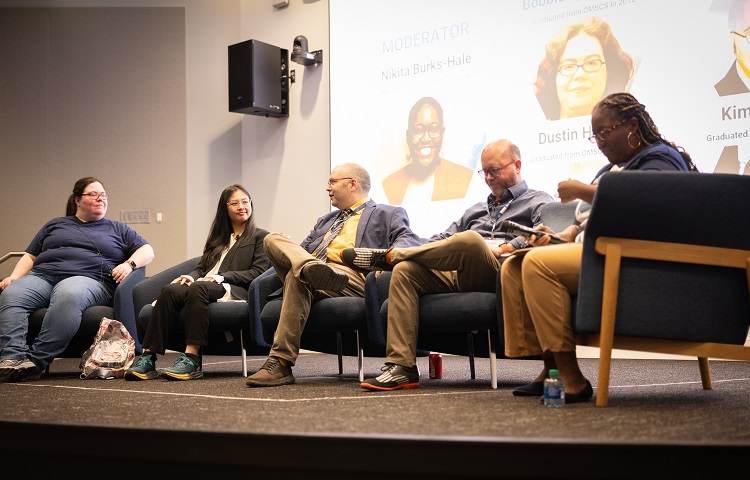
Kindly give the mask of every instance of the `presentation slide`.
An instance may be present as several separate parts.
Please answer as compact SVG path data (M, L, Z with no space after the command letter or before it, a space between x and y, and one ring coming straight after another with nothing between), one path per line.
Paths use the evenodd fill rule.
M531 187L556 195L558 181L571 178L589 183L607 160L591 141L591 108L606 94L628 90L646 107L664 137L688 151L701 172L750 174L750 89L750 25L750 0L739 2L740 19L730 17L734 0L330 0L331 166L353 161L366 167L372 176L371 197L377 202L406 207L415 231L424 238L441 231L473 204L485 201L490 190L477 173L482 148L494 139L507 138L520 147L522 159L521 175ZM439 157L439 168L426 168ZM580 57L580 64L564 60Z

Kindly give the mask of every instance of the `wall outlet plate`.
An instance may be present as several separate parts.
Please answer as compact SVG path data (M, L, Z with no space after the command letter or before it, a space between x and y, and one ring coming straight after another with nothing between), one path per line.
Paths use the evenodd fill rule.
M150 210L121 210L120 221L127 224L150 224Z

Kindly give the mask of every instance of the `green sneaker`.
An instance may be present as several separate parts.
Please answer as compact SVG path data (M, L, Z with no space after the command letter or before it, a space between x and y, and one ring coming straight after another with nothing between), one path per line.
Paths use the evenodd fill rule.
M148 380L157 378L159 374L156 370L155 363L155 354L145 353L135 362L131 368L127 369L124 375L125 380Z
M203 378L202 365L183 353L175 362L171 368L166 369L162 372L162 376L169 380L189 380Z

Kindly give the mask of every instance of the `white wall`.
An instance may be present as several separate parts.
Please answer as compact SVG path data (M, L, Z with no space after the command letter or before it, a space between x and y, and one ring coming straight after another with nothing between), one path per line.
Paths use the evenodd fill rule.
M289 118L269 118L246 115L242 122L242 158L243 182L253 195L258 225L271 231L282 231L300 243L308 234L317 218L330 210L330 203L324 188L330 172L329 105L328 47L328 2L324 0L290 0L289 6L275 11L270 0L242 0L242 40L255 39L292 51L293 39L300 34L307 38L310 51L323 50L323 63L307 67L290 62L290 70L295 70L296 82L290 86Z
M220 194L227 185L242 182L240 116L228 111L227 46L235 42L240 35L239 0L182 0L177 2L186 7L187 77L187 158L188 252L189 256L201 255L211 222L216 212L216 204ZM175 2L167 0L145 0L145 4L165 6Z
M268 0L0 0L0 7L184 7L186 13L187 99L175 98L175 102L187 101L187 198L174 198L187 204L187 256L200 255L215 211L218 195L226 185L238 182L248 188L254 199L257 225L272 231L283 231L299 242L305 237L319 216L331 209L324 187L330 170L328 48L328 2L324 0L290 0L288 7L276 10ZM227 46L249 39L255 39L290 50L296 35L306 35L311 50L323 50L324 64L307 67L291 62L297 78L290 91L290 116L283 119L259 117L229 112L227 102ZM153 267L148 274L159 273Z
M109 195L107 218L120 219L123 212L135 210L150 212L146 221L129 223L154 246L157 256L147 271L162 269L186 259L186 175L186 19L184 7L128 8L0 8L0 68L3 80L0 84L0 160L4 170L0 178L0 204L10 207L0 212L0 252L23 250L38 231L50 218L64 214L64 205L73 183L79 178L92 175L102 179ZM16 262L3 263L7 275Z
M56 8L79 7L184 7L186 30L186 97L178 94L174 100L175 104L184 103L187 108L186 136L187 198L182 194L172 196L169 201L184 202L187 212L186 239L181 234L171 240L180 243L179 251L184 251L183 242L187 243L187 254L192 257L201 254L209 227L215 213L217 198L226 185L243 181L241 115L229 112L227 98L227 46L240 40L240 0L0 0L0 7L35 7ZM148 270L149 276L169 266L160 264ZM160 250L164 251L170 245L159 245L157 249L157 262ZM138 172L140 176L149 172Z

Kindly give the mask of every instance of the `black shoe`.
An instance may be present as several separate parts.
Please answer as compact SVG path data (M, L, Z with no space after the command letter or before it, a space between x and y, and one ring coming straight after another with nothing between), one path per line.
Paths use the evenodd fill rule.
M387 254L391 249L354 248L353 248L347 248L341 251L341 259L344 264L355 270L365 273L375 270L392 270L394 266L387 262Z
M349 277L344 273L338 271L322 262L310 262L303 267L301 276L303 280L307 281L314 290L323 290L341 293L348 283Z
M419 372L417 367L408 367L392 364L386 364L383 368L383 373L375 378L366 379L361 383L361 387L369 390L390 391L400 389L415 389L419 388Z
M261 368L254 374L247 377L246 381L246 385L250 387L268 387L286 385L295 383L295 379L290 365L285 366L281 365L278 358L274 357L269 357Z
M593 394L593 390L592 386L588 380L586 380L586 385L583 390L578 393L574 394L565 394L565 403L567 404L578 403L587 401L592 398Z
M586 379L586 384L584 388L579 392L574 394L572 393L565 393L565 404L569 404L585 402L592 398L593 394L593 389L589 381ZM540 403L544 404L544 399L543 394L540 399Z
M544 394L544 385L543 381L537 381L526 385L516 388L511 391L514 396L540 396Z

